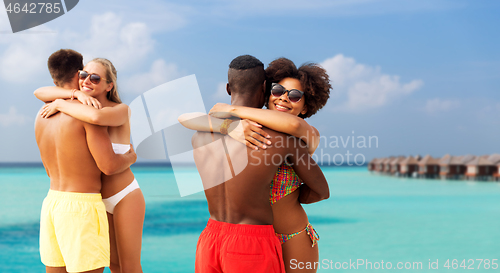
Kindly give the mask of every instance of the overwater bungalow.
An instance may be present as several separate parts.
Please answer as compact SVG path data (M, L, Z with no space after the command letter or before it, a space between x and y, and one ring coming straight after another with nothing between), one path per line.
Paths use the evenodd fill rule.
M383 172L384 164L385 163L383 163L386 158L378 158L376 162L375 163L375 171L378 172Z
M500 155L495 154L493 155L485 155L477 157L471 161L466 164L467 168L465 175L467 180L480 180L485 181L493 179L493 174L497 171L498 167L498 163L500 163Z
M439 159L434 158L429 155L426 155L425 157L421 159L418 163L419 168L418 175L420 177L431 178L436 177L439 173Z
M440 171L439 174L442 179L462 179L465 174L467 169L466 164L471 161L476 157L472 155L458 156L452 156L448 154L444 156L439 160Z
M492 163L496 164L500 163L500 154L493 154L488 158Z
M400 175L405 176L412 176L414 172L415 173L418 172L418 161L415 157L409 156L407 158L403 159L400 163Z
M383 172L386 173L390 173L391 171L391 163L394 159L395 158L394 156L390 156L390 157L385 159L383 162L384 167L383 168Z
M495 181L499 181L500 169L500 154L494 154L490 156L489 159L495 166L493 167L492 176L492 180Z
M400 162L404 160L405 158L404 156L401 156L397 157L390 162L390 173L393 174L398 175L399 177L400 171Z
M500 163L498 163L496 167L496 171L493 176L495 181L500 181Z
M372 172L376 170L376 167L378 160L377 158L373 158L368 164L368 169L371 173Z
M428 154L422 158L418 155L413 157L411 156L406 157L402 156L395 157L393 156L381 158L373 158L368 165L368 169L373 172L399 176L430 178L440 177L443 179L465 179L469 180L500 181L500 154L496 154L480 156L469 155L461 156L454 156L447 154L441 158L434 158Z

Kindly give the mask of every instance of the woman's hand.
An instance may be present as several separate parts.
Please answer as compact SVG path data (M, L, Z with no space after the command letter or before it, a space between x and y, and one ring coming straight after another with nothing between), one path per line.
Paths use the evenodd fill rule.
M86 94L81 91L77 90L74 94L76 99L78 99L83 105L87 105L95 107L97 109L102 109L102 106L100 102L95 98Z
M56 100L43 106L42 110L40 114L42 118L48 118L53 115L59 112L59 111L58 107L60 102L65 101L61 99L56 99Z
M223 119L225 118L229 118L233 116L231 112L232 106L228 104L222 103L216 103L212 108L209 113L210 116Z
M229 126L228 131L228 135L232 138L244 144L248 147L255 150L262 149L266 149L267 145L271 145L270 136L260 128L263 126L259 124L250 120L245 119L238 122L234 122Z
M128 154L134 158L134 163L136 162L137 158L137 154L136 154L132 144L130 144L130 150L126 153Z

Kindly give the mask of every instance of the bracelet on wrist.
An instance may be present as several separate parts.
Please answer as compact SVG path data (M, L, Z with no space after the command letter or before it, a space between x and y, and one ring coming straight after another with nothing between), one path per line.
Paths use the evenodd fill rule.
M220 128L220 133L223 135L227 135L228 133L228 128L230 125L234 120L232 119L225 119L221 125Z
M79 91L76 89L72 89L71 98L71 100L74 100L75 99L75 95L74 97L76 91Z

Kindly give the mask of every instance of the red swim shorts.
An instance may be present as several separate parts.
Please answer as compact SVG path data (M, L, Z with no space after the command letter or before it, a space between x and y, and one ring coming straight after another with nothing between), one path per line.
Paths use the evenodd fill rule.
M284 273L285 269L282 256L281 244L276 236L272 225L256 225L234 224L216 221L209 218L207 226L200 235L197 246L195 268L195 273L214 273L219 272L236 273L249 272L256 273L260 272L273 273Z

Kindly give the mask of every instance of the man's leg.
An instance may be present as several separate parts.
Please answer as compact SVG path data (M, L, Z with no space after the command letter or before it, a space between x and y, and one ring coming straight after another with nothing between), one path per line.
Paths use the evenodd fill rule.
M102 273L104 269L105 268L101 268L97 269L89 271L81 272L84 273Z
M50 267L46 266L46 273L67 273L66 268L67 267Z
M69 273L66 271L66 267L48 267L47 265L46 269L46 273ZM82 272L83 273L99 273L103 272L104 268L99 268L94 270Z

